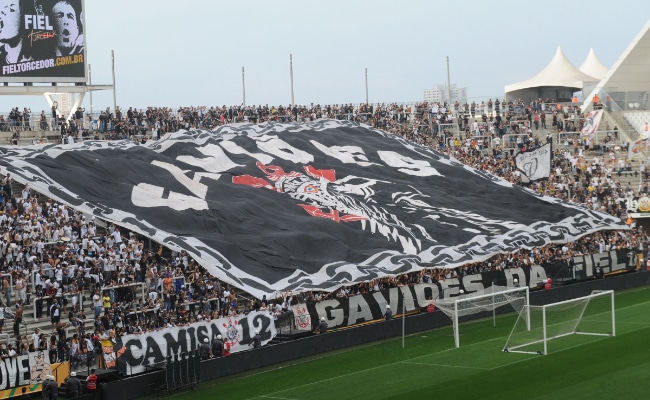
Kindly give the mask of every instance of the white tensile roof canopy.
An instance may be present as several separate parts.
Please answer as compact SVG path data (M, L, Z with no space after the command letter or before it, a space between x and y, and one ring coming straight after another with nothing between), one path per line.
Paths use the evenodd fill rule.
M559 101L570 101L573 92L583 89L585 82L596 82L600 80L581 71L572 64L565 56L559 45L553 58L547 66L540 72L531 78L525 81L504 86L507 99L516 99L520 98L527 101L539 98L544 98L548 97L557 99Z
M599 81L603 79L607 74L609 69L605 66L597 56L593 48L590 48L588 55L579 69L582 72L595 78Z
M604 77L585 99L582 109L586 110L591 104L593 96L597 94L602 98L608 93L624 110L629 102L637 102L642 104L645 110L648 106L648 94L650 90L650 21L648 21L638 34L630 43Z

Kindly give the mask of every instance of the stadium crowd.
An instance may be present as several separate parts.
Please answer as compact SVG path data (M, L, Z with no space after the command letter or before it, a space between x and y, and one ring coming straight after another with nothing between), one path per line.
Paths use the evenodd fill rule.
M271 313L277 321L287 320L291 313L291 305L300 302L316 302L332 296L346 296L380 290L392 286L447 279L473 273L561 261L568 263L573 256L617 249L637 250L646 261L650 237L640 228L624 231L604 231L589 235L571 243L549 245L496 256L489 260L449 270L431 269L342 288L332 293L316 292L280 293L273 299L248 299L210 275L184 251L176 252L151 243L131 232L122 232L119 227L91 219L63 205L41 197L27 185L17 185L9 175L2 177L0 196L0 272L3 284L0 299L0 334L9 316L13 317L13 341L9 340L6 348L0 347L0 358L40 349L48 351L52 360L79 360L81 354L88 360L101 348L99 340L193 323L199 320L255 311ZM643 182L638 188L622 187L617 180L616 171L604 156L587 163L581 161L573 146L555 147L551 177L537 182L524 183L513 161L515 149L525 151L553 141L551 134L540 140L537 134L546 124L535 124L546 119L545 102L494 104L489 103L471 105L417 104L410 107L394 104L373 107L364 105L281 107L188 107L177 110L150 107L145 111L131 108L123 114L100 116L97 134L134 136L138 132L157 136L176 129L209 128L234 122L305 121L323 118L347 119L368 124L438 150L469 165L535 191L578 203L625 219L626 210L617 199L648 192L648 171L641 171ZM580 128L582 118L579 111L557 108L550 113L559 133ZM50 318L50 333L35 329L32 334L22 334L24 308L32 305L35 320ZM517 139L506 144L507 134Z

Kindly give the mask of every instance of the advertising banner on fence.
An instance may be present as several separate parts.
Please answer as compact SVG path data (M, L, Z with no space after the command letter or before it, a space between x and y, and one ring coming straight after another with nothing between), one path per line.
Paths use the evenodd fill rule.
M232 353L250 349L249 345L256 331L260 333L263 346L277 335L272 315L267 312L253 312L247 315L204 321L184 326L173 327L147 333L127 335L117 338L117 343L114 347L114 352L117 357L117 366L120 373L128 375L144 372L149 367L166 361L167 357L181 357L197 350L200 344L207 338L210 343L219 335L229 344ZM106 361L107 368L110 362ZM108 353L104 349L104 354Z
M315 329L321 317L325 317L329 328L334 329L382 319L387 305L401 315L403 309L408 313L415 311L427 311L433 300L433 305L437 299L452 299L460 295L461 288L466 295L478 295L490 293L490 286L495 285L514 287L515 278L520 286L527 285L531 288L541 288L548 277L554 280L581 280L594 278L597 265L605 273L635 269L637 260L635 250L614 250L608 252L578 256L568 261L564 261L543 265L537 265L491 271L442 280L437 282L395 287L387 290L342 298L333 298L316 303L302 304L293 307L296 326L303 326L306 321L311 322L311 328L307 327L301 329Z
M104 365L104 367L109 369L117 367L116 360L116 356L113 347L113 341L106 339L104 340L100 340Z
M45 379L47 375L55 375L60 384L68 374L67 364L51 363L48 352L38 351L22 355L18 355L14 357L8 357L5 353L0 360L0 399L18 397L21 393L21 387L27 387L27 393L41 392L41 384Z
M0 5L0 77L4 82L85 82L86 61L84 32L85 32L83 0L19 0L9 1L1 0Z

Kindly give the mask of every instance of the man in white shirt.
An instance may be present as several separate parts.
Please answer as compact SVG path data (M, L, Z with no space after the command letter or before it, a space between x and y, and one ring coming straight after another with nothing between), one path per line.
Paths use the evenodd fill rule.
M2 333L5 321L5 308L0 302L0 333Z
M35 328L35 329L31 336L31 340L34 345L34 348L37 349L40 347L40 330L39 328Z
M93 364L95 356L95 347L91 338L89 337L85 337L84 339L87 351L87 365L90 366Z
M114 245L115 245L115 241L112 235L108 235L106 238L106 248L109 249L113 249Z
M222 294L222 309L227 309L229 305L228 306L229 295L230 297L230 292L228 289L224 289L224 290Z
M48 279L47 278L42 271L41 272L34 274L35 286L39 286L39 285L44 289L46 289L46 283ZM45 269L45 265L42 265L42 268Z
M119 229L119 227L115 227L115 229L111 235L114 239L116 244L119 245L122 243L121 235Z
M71 238L72 234L72 227L70 223L71 222L67 222L65 226L63 228L63 233L65 237Z
M19 274L18 277L15 282L16 303L22 305L25 303L26 299L26 285L27 285L26 281L23 276Z
M12 358L17 356L17 354L12 344L8 344L7 347L7 353L8 357Z
M101 315L102 305L102 300L98 290L96 290L93 296L93 300L94 314L95 318L96 318Z

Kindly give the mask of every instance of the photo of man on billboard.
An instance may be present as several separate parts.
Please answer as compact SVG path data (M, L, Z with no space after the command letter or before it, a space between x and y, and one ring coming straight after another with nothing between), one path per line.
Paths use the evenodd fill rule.
M55 54L57 56L79 54L83 54L84 42L83 27L81 23L81 10L77 10L70 0L62 0L54 2L50 13L54 28L56 41Z
M13 64L19 62L28 61L30 58L27 52L29 46L23 46L26 38L25 30L22 29L22 22L24 19L25 9L20 1L16 0L0 0L0 65Z
M83 6L83 0L0 0L0 80L12 82L85 82L86 70Z

